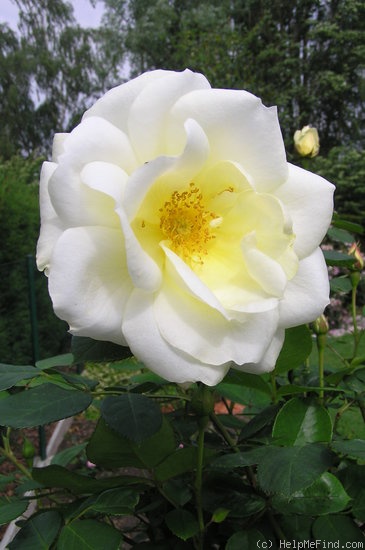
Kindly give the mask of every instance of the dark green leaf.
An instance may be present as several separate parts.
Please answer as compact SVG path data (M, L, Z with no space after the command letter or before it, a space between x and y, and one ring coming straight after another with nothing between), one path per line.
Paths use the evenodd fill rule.
M283 530L286 535L288 540L292 539L298 541L309 541L311 538L311 530L313 519L309 517L301 515L285 515L280 517L280 523Z
M246 424L245 424L240 433L239 442L250 438L255 435L259 432L264 428L271 425L278 411L278 405L271 405L255 416Z
M355 258L344 253L333 250L324 250L323 253L326 260L327 265L333 266L346 267L350 267L355 263Z
M272 434L275 443L279 445L304 445L308 443L325 442L330 442L332 437L332 423L328 411L323 407L316 403L308 403L298 398L293 398L282 407L275 420Z
M71 366L73 364L74 360L73 354L70 353L56 356L37 361L36 364L37 368L44 370L55 367L67 366Z
M131 441L118 435L115 431L108 427L101 417L97 424L96 428L87 445L86 451L88 459L99 466L109 469L132 466L139 468L144 468L144 464L139 460L134 451L133 446Z
M345 467L338 470L338 476L347 493L349 494L351 498L356 499L362 489L364 484L365 474L365 465L359 465L355 463L350 463Z
M108 361L119 360L130 357L132 355L128 347L122 346L109 342L98 341L87 337L72 336L72 341L71 350L74 357L74 363L82 363L88 361Z
M331 279L330 282L330 287L333 292L342 292L346 293L351 291L352 289L352 285L350 280L348 276L344 277L336 277Z
M334 441L332 444L332 449L336 452L341 454L348 455L355 458L365 459L365 440L359 439L355 439L351 440L346 441L342 440Z
M219 393L221 393L221 390L227 386L237 385L238 388L250 388L271 396L271 390L269 385L262 377L255 374L245 373L237 370L231 369L222 383L218 384L215 389ZM240 402L239 400L234 402Z
M76 520L63 527L57 545L57 550L106 550L119 550L122 534L109 525L91 519L89 520Z
M364 543L364 535L354 522L349 517L341 515L326 515L328 516L323 516L316 519L313 525L313 534L316 539L326 541L327 544L332 542L333 543L339 544L338 548L347 548L349 543L354 542L360 542Z
M0 391L5 390L12 387L22 380L30 379L40 375L40 371L33 366L21 366L6 364L0 364Z
M324 472L321 477L308 487L291 495L289 500L279 495L273 497L272 504L277 510L283 514L301 514L311 516L319 516L339 512L346 508L350 500L349 496L344 489L340 481L332 474Z
M62 466L66 466L76 458L86 447L86 443L82 443L68 448L61 451L52 457L51 464Z
M154 469L155 476L159 481L163 482L181 474L192 471L196 468L197 454L197 448L193 447L186 447L181 449L177 449L174 453L170 455ZM214 452L205 447L204 454L204 463L209 462Z
M114 516L118 515L132 515L135 507L138 503L139 499L139 493L128 488L117 488L111 489L103 492L96 497L91 497L84 502L82 507L85 511L92 510L104 515L110 515ZM79 517L80 510L78 510L78 515Z
M31 517L22 527L13 540L8 546L9 550L18 550L22 549L31 550L49 550L57 535L61 525L62 520L60 515L55 511L51 511L47 511L41 512Z
M356 233L361 234L364 232L362 225L342 219L336 214L334 214L334 217L332 221L332 225L335 227L341 228L352 233Z
M241 452L228 453L214 460L211 465L213 468L224 469L231 469L238 468L255 465L259 463L262 458L266 453L266 446L256 447L256 448Z
M362 488L357 495L353 503L352 508L353 515L360 521L365 522L365 489L363 488Z
M166 524L172 533L183 540L187 540L195 535L199 532L199 525L196 519L189 511L182 509L176 509L167 513L165 520Z
M255 529L249 529L244 531L239 531L235 533L229 538L225 547L225 550L251 550L255 548L270 548L270 544L265 537L262 532Z
M331 466L332 462L332 455L324 446L315 443L304 446L281 447L267 446L266 453L262 458L258 466L258 477L259 483L263 490L268 493L280 493L286 496L290 496L294 493L307 487L313 483L319 476Z
M32 475L34 480L46 487L53 488L61 488L66 489L75 494L92 494L120 486L125 486L137 484L141 481L143 483L143 479L130 476L107 477L98 479L75 473L57 465L52 465L41 468L33 468Z
M170 501L175 503L176 507L180 506L184 506L192 497L192 491L190 487L186 484L185 480L177 478L168 480L167 482L163 484L163 489L164 493Z
M285 330L285 338L283 347L278 357L275 369L275 373L282 373L295 368L304 362L306 358L310 355L312 348L312 340L310 332L306 325L303 325Z
M331 227L327 232L327 234L331 239L341 243L350 244L354 241L354 236L350 233L347 230L335 227Z
M132 443L132 447L135 454L147 468L154 468L169 456L175 452L176 448L176 441L173 429L167 419L164 416L161 427L155 434L141 442L139 445Z
M221 508L229 510L229 518L245 518L257 514L265 509L266 503L264 498L250 487L246 485L238 475L234 474L214 472L206 478L203 490L203 509L213 514L217 509Z
M72 390L68 390L49 383L12 395L5 399L0 401L0 416L2 424L10 427L17 428L29 427L41 425L72 416L86 409L92 403L92 396L88 393L82 391Z
M162 414L159 408L154 401L142 395L130 393L118 396L111 396L104 399L101 405L101 414L107 424L120 435L129 439L138 444L155 434L161 428L162 418Z
M28 506L28 501L19 499L12 497L0 497L0 525L6 524L22 515L26 510Z

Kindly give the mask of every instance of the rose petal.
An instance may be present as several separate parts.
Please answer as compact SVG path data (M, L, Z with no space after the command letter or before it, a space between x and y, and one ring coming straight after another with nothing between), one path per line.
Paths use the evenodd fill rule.
M155 80L166 78L166 73L170 74L174 71L156 70L154 71L146 72L131 80L111 89L103 96L88 110L84 114L82 120L95 116L104 118L124 132L128 133L128 117L130 108L136 97L144 88L149 83Z
M98 217L101 221L100 225L115 227L120 227L120 220L118 216L114 211L116 207L122 203L128 176L123 170L116 165L99 161L95 161L87 164L82 170L80 174L80 178L81 182L91 189L99 192L99 196L97 201Z
M314 321L323 311L329 302L329 283L327 267L321 250L318 247L311 255L300 261L298 271L296 275L287 285L284 296L279 305L280 313L280 325L285 328L296 326Z
M285 287L287 283L287 279L283 269L277 262L262 252L257 248L255 234L251 233L242 239L241 246L242 251L245 261L247 270L251 276L263 289L267 293L271 296L280 297L283 295Z
M84 120L70 133L68 138L64 141L63 145L66 157L63 156L58 160L63 163L67 162L75 169L80 169L89 162L102 161L115 164L120 167L129 174L138 166L133 149L128 136L108 121L99 117L89 117Z
M55 311L58 316L68 322L72 333L81 336L86 336L99 340L109 341L123 345L127 345L121 329L124 307L133 287L128 274L125 257L123 239L121 233L115 229L96 227L68 229L61 235L54 247L49 278L49 287Z
M177 143L183 139L181 131L182 123L187 118L192 118L198 122L208 137L211 150L211 158L214 162L223 161L237 161L251 178L257 191L268 191L283 183L287 177L287 166L285 152L275 107L269 108L263 106L260 99L245 91L212 89L194 91L182 96L171 109L171 117L168 122L168 132L167 139Z
M193 90L202 89L210 89L210 85L204 76L198 73L194 73L188 70L182 72L166 73L165 78L152 80L142 89L131 106L128 122L129 135L140 162L147 162L164 152L169 155L175 155L180 153L183 147L171 136L166 140L165 135L165 126L172 106L180 97Z
M277 328L278 316L278 310L273 310L260 314L246 316L246 321L227 320L216 310L211 308L182 290L166 277L163 286L155 299L154 311L157 325L164 339L172 346L187 353L201 361L217 365L233 361L238 364L249 362L258 362L266 351Z
M210 386L214 386L221 381L229 369L230 364L218 365L205 364L170 345L162 336L157 326L154 313L153 296L137 289L131 295L126 308L122 327L123 333L134 355L152 370L169 381L180 383L200 381Z
M276 332L266 352L262 358L258 363L254 363L239 365L236 366L237 369L246 372L255 374L259 374L272 371L275 367L277 359L279 355L283 345L285 336L285 329L279 328Z
M124 245L129 274L135 287L149 291L154 291L158 289L161 283L161 272L158 266L154 260L142 247L131 227L123 208L120 207L115 210L119 216L121 225L124 235L125 243Z
M139 214L142 218L153 219L158 215L158 210L164 203L166 196L179 189L187 186L203 167L209 152L209 146L207 138L201 128L192 119L185 122L186 138L186 143L181 155L173 157L160 156L150 162L146 163L136 170L129 180L125 197L125 208L129 218L132 219L137 213L147 193L158 179L161 180L152 191L153 196L146 199L146 207Z
M294 250L300 258L302 258L312 253L315 248L319 245L325 235L331 220L332 214L332 210L334 186L326 180L319 176L294 165L288 164L289 168L289 176L287 181L275 191L275 195L281 200L290 213L293 224L293 231L296 236L294 244Z
M40 271L46 269L46 274L47 274L53 247L56 241L62 232L64 228L53 207L50 198L48 190L48 184L50 179L57 168L57 164L50 162L44 162L42 166L40 181L40 201L41 223L41 227L39 239L37 245L37 266Z

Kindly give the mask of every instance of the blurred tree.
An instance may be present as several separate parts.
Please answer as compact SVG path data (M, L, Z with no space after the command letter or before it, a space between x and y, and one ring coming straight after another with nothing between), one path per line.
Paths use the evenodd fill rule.
M204 73L215 87L244 88L261 97L266 105L278 104L280 121L288 150L292 153L292 137L295 130L307 124L317 126L320 133L322 152L327 152L333 147L348 143L359 145L363 137L363 127L361 120L364 99L365 23L365 6L363 0L231 0L130 0L126 2L104 0L107 27L119 35L119 43L129 51L132 76L149 69L162 68L181 70L187 67Z
M98 29L81 28L74 18L72 5L65 0L13 0L19 10L19 35L4 25L0 27L0 84L2 127L0 134L0 157L9 158L14 152L29 153L40 153L49 152L54 132L69 131L79 120L84 110L116 80L115 70L122 57L121 48L114 43L115 35L106 28Z
M0 117L1 121L0 130L0 156L7 158L11 157L19 149L34 149L37 144L37 129L35 125L35 109L31 94L31 82L29 76L28 59L20 50L18 38L12 30L6 25L0 25Z

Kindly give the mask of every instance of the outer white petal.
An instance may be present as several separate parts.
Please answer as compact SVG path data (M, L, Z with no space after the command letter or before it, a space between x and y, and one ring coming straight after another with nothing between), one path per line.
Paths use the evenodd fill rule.
M241 322L236 320L227 321L220 313L192 297L174 285L165 280L164 284L155 300L154 311L157 325L164 339L172 346L188 354L205 363L218 365L232 361L238 364L260 361L267 349L277 329L278 317L277 309L260 314L252 314L247 316L246 321Z
M131 105L140 92L144 89L144 87L155 80L166 78L166 74L176 74L173 72L162 70L156 70L154 71L146 72L137 77L110 90L93 105L83 116L83 120L92 116L96 116L104 118L125 132L128 132L128 116Z
M168 344L161 334L157 326L154 314L153 295L135 289L128 302L123 321L122 329L129 346L135 356L153 371L170 381L179 383L200 381L210 386L214 386L221 381L227 372L230 365L217 365L205 364Z
M121 329L123 313L127 300L133 287L129 278L125 260L123 239L119 231L107 228L95 227L80 227L69 229L64 232L58 240L54 248L49 277L49 289L56 314L69 323L71 332L81 336L86 336L99 340L111 341L119 344L126 345Z
M39 239L37 245L37 265L39 270L43 270L48 268L53 248L54 245L64 228L53 207L49 196L48 185L50 179L57 167L57 164L49 162L44 162L42 166L40 181L40 201L41 223L41 227Z
M204 76L198 73L194 73L188 70L182 72L166 73L165 78L150 81L137 96L131 107L128 124L130 138L140 162L149 161L164 152L170 155L172 150L176 154L173 137L165 138L165 127L168 120L170 109L179 98L192 90L205 89L210 89L210 85Z
M279 305L280 319L280 326L286 328L296 326L314 321L323 311L329 302L329 280L327 267L321 249L317 248L311 255L300 261L298 271L295 277L288 284L284 296Z
M307 256L319 245L325 235L331 220L333 209L333 200L334 186L326 180L321 177L294 165L288 164L289 168L289 176L287 181L273 193L282 201L289 212L293 223L293 231L296 236L294 244L294 250L300 258Z
M275 367L276 361L282 348L284 342L285 334L285 329L279 328L275 334L270 344L270 345L262 359L257 363L250 363L239 365L235 367L239 370L255 374L259 374L272 371Z
M64 154L64 144L68 138L70 134L68 133L56 133L53 140L52 151L52 161L54 162L58 162L59 157L63 152Z
M183 141L182 124L187 118L194 118L203 129L208 137L211 150L211 162L230 161L239 163L254 185L256 190L262 192L268 191L282 184L287 178L287 167L285 151L277 116L276 107L268 108L263 106L260 99L245 91L231 90L209 89L211 90L198 90L182 96L171 109L171 116L168 121L168 138L177 145Z
M115 223L112 209L107 215L105 209L100 207L101 196L99 192L104 188L106 194L110 193L110 186L99 171L100 180L97 186L94 177L92 186L83 184L81 173L89 163L102 162L117 166L114 175L118 168L121 172L131 168L134 162L128 140L123 133L102 119L91 118L80 125L71 133L63 144L64 152L59 158L59 163L49 182L49 192L53 206L63 224L67 226L110 225L110 220ZM110 207L114 209L114 204L109 201ZM124 187L124 183L121 182L120 186Z
M57 161L62 162L66 162L72 165L76 169L80 169L89 162L98 161L102 161L115 164L130 174L138 165L128 135L114 126L111 122L99 117L88 117L79 124L69 135L67 139L63 142L63 146L66 157L65 159L62 154Z

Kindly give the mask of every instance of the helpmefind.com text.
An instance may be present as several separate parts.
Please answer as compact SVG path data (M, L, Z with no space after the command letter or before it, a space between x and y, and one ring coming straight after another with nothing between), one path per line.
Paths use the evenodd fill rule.
M284 550L288 549L293 550L319 549L324 550L336 549L357 550L365 548L365 544L363 542L357 541L342 542L338 541L327 541L319 539L314 540L296 541L279 541L277 548ZM264 541L260 540L257 543L257 549L268 550L273 547L273 542L269 540Z

